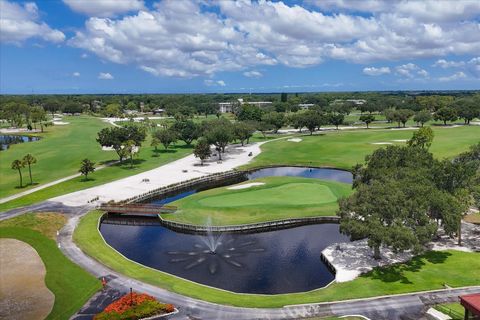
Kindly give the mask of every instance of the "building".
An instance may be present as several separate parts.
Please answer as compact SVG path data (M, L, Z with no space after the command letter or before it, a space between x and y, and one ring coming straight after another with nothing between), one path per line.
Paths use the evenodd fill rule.
M222 113L232 113L233 111L235 102L220 102L219 104L218 102L219 112Z
M460 303L465 309L465 314L464 319L480 319L480 294L476 293L478 294L471 294L458 297L460 298Z
M332 104L340 104L344 102L350 102L354 104L355 105L362 105L366 103L367 101L363 99L348 99L344 100L340 99L337 99L333 101Z
M308 104L304 103L302 104L298 104L298 107L303 110L307 110L315 106L315 104Z
M256 106L260 108L272 105L272 102L268 101L252 101L246 102L241 98L240 98L236 100L238 101L228 102L222 102L218 103L219 111L221 113L231 113L235 111L235 107L247 104Z

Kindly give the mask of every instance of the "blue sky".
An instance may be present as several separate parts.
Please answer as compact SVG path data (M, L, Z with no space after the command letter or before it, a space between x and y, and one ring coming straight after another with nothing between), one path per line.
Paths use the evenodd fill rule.
M118 93L269 92L460 89L480 89L480 1L391 1L375 0L235 1L204 1L186 0L164 1L120 0L66 0L24 1L0 0L0 93Z

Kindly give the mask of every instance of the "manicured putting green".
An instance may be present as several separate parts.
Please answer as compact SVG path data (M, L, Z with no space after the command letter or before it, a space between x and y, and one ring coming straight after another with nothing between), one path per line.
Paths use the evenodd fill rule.
M212 189L198 193L171 203L179 208L176 213L161 215L164 219L187 223L204 225L209 219L213 225L226 225L252 223L292 218L319 216L333 216L338 208L337 199L344 196L348 196L351 192L351 185L332 181L295 177L267 177L245 182L246 185L256 182L264 184L241 189L232 189L231 186Z
M253 187L243 192L234 192L206 198L199 200L199 205L214 207L238 207L264 205L272 205L277 206L294 205L321 204L336 201L337 197L332 193L328 186L323 185L316 183L288 183L283 185L271 187L267 185L264 187Z

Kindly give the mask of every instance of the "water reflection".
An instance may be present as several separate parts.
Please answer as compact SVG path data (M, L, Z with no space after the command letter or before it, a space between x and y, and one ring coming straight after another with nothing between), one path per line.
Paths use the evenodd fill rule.
M37 141L41 138L32 136L11 135L0 135L0 146L1 144L0 150L4 150L8 149L10 145L15 144L27 142Z

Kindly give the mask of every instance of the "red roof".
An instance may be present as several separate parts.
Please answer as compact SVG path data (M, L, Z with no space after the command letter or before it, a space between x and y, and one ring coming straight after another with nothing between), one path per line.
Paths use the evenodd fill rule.
M480 315L480 293L478 294L472 294L461 296L460 297L459 296L461 305L463 306L475 315Z

